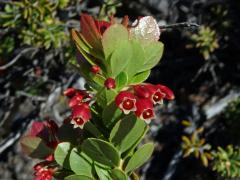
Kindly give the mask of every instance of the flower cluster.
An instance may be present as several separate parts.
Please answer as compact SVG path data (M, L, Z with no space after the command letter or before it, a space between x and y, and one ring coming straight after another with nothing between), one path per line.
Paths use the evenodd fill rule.
M45 161L47 162L41 162L35 165L33 168L35 171L34 176L35 174L35 176L34 180L51 180L53 175L55 171L53 168L49 167L48 166L49 162Z
M130 89L123 91L120 92L116 97L115 102L118 107L125 113L123 114L129 114L130 112L134 112L136 116L148 122L152 119L154 118L154 105L157 104L162 104L164 99L170 100L174 99L174 95L172 91L167 87L163 85L159 84L158 85L146 84L141 84L139 85L135 85L130 88Z
M73 88L68 88L68 89L64 91L64 95L71 99L69 101L69 103L68 104L72 111L70 119L71 124L73 124L75 129L76 128L78 127L83 128L84 124L88 121L89 121L91 117L91 113L90 109L89 104L91 100L91 97L86 91L80 90Z

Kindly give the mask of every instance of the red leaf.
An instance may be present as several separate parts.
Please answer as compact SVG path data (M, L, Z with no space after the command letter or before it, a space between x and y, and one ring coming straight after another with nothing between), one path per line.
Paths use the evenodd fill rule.
M96 26L94 19L93 20L92 16L86 14L82 14L81 17L81 32L83 36L90 45L95 49L102 49L101 40L101 35Z

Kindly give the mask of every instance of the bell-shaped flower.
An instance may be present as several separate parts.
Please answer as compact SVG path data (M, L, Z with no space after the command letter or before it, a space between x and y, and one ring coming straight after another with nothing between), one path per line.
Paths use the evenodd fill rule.
M151 93L148 87L149 86L147 86L144 84L139 84L141 85L137 85L133 86L134 92L135 95L139 98L151 98Z
M130 114L128 113L132 112L136 111L136 100L137 102L136 98L133 93L126 91L122 91L116 96L115 101L115 102L118 108L119 107L124 113L125 114Z
M166 86L159 84L157 85L156 86L157 90L160 90L163 94L164 92L165 96L164 99L171 100L173 100L175 98L174 94L172 90Z
M136 116L143 120L144 120L148 123L155 117L153 104L151 100L149 99L138 99L136 103L137 110L135 112Z
M71 120L71 124L75 125L74 126L74 128L81 127L79 128L83 128L84 124L89 121L91 117L91 113L89 105L86 103L82 103L82 104L74 106L72 109Z

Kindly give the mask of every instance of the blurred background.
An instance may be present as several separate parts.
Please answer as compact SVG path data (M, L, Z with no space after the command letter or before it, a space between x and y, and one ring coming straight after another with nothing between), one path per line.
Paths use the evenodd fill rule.
M118 20L125 15L129 15L131 21L140 16L150 15L157 19L160 27L182 22L197 23L200 27L185 27L180 25L176 27L163 29L160 39L165 45L164 55L159 65L154 68L150 77L147 81L155 84L160 83L168 86L174 91L176 98L173 102L163 105L160 109L156 109L157 117L151 124L150 130L144 141L153 141L157 144L151 160L139 171L142 180L221 180L240 179L240 39L240 0L234 0L20 0L0 0L0 180L29 180L33 179L32 167L37 161L28 158L22 153L18 142L20 138L27 130L33 121L49 118L61 123L69 112L66 101L62 94L63 90L70 87L84 88L84 80L69 64L75 57L74 47L68 34L71 28L80 29L80 13L85 12L103 19L113 14Z

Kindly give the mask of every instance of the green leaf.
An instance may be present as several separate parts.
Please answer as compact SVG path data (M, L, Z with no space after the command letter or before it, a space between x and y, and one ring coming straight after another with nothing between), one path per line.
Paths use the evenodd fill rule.
M116 80L116 85L117 89L121 90L123 88L127 85L128 81L128 74L127 76L126 72L122 72L116 77L115 82Z
M94 74L90 73L90 75L89 75L92 80L99 85L103 87L104 85L105 79L102 75L98 74Z
M79 138L75 138L79 136L79 132L78 129L73 129L72 125L70 124L65 124L63 125L59 128L59 129L57 133L57 136L60 142L70 142L72 144L78 144L78 142Z
M37 137L30 136L26 136L22 138L21 137L20 143L24 152L31 157L36 158L41 158L39 159L45 158L49 155L53 153L53 150L47 147L44 143L41 138Z
M104 60L102 59L104 59L102 54L97 50L93 50L93 47L88 43L87 42L81 34L77 31L73 29L72 31L71 29L71 32L72 38L75 43L75 44L79 50L80 47L85 53L90 55L96 58Z
M143 133L142 134L140 138L136 141L134 145L121 155L121 156L125 158L125 159L133 154L135 149L145 136L149 129L149 126L146 126Z
M164 47L162 43L160 42L153 42L151 43L145 47L144 46L145 59L146 57L145 62L141 70L137 72L141 72L152 69L153 67L157 65L160 60L162 56Z
M118 166L120 161L120 156L118 152L113 145L105 141L98 139L92 138L88 138L90 139L85 140L82 145L82 151L87 155L94 161L96 161L104 165L114 167Z
M74 174L81 175L85 175L91 177L92 177L92 166L88 160L84 157L83 153L78 151L77 148L73 148L70 155L69 159L70 165L72 171L76 173Z
M129 173L134 170L138 168L144 164L151 156L153 152L154 148L154 144L153 143L150 143L146 144L139 148L133 155L130 159L125 169L125 172Z
M109 74L110 76L115 77L122 71L123 71L128 64L131 59L132 55L132 50L130 42L127 39L126 41L122 41L118 43L118 45L114 51L113 52L111 57L110 58L111 74ZM132 68L134 68L133 66Z
M144 50L139 41L133 40L131 42L131 48L132 54L131 58L128 63L125 70L129 77L130 78L131 78L136 74L139 72L141 72L144 67L145 59L146 59L145 57Z
M56 149L55 148L54 157L57 163L67 169L70 169L69 158L71 151L72 148L70 143L68 142L62 142L64 143L59 143Z
M101 91L100 89L96 96L97 98L97 102L103 109L112 102L113 102L113 101L115 98L117 94L117 92L116 91L111 89L109 90L105 88L104 87Z
M111 128L116 121L119 120L120 116L122 115L122 111L116 106L115 102L112 102L112 103L108 105L108 106L104 108L102 115L103 122L104 124L107 128Z
M116 168L112 170L111 173L113 179L116 180L128 180L128 179L127 175L121 170Z
M92 122L88 121L84 126L84 130L88 131L90 134L96 137L102 137L103 135L102 134Z
M95 180L92 178L87 176L81 175L69 175L71 176L67 176L67 177L63 179L66 180Z
M119 24L115 24L111 26L104 32L102 39L102 43L105 57L105 59L108 59L111 54L112 54L114 50L118 48L119 44L119 42L128 40L128 30L123 25Z
M111 103L113 101L114 101L117 94L117 92L116 91L111 89L109 90L105 89L106 98L107 102L107 105Z
M147 71L142 72L135 75L130 81L131 84L138 84L143 82L150 76L151 70L147 70Z
M95 164L94 167L98 176L100 180L112 180L111 176L110 175L108 170L106 169L104 169L100 167Z
M117 123L112 130L110 134L110 140L115 147L122 153L126 151L134 145L142 136L147 126L145 122L141 120L136 118L136 116L132 115L128 115L130 116L127 116L121 120L117 122Z

